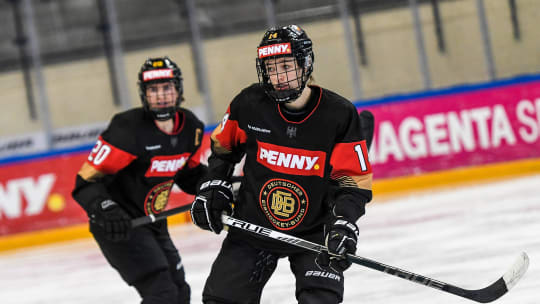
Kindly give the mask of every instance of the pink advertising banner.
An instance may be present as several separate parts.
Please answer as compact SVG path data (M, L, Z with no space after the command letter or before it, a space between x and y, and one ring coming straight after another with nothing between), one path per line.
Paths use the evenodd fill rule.
M536 81L486 89L482 89L371 105L365 107L374 114L376 122L374 140L370 152L370 158L375 178L386 178L417 174L454 168L475 166L492 163L540 157L540 81ZM360 105L359 111L363 109Z

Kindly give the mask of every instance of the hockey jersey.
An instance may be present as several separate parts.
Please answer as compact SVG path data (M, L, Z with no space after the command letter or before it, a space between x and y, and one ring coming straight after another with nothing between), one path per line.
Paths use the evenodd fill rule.
M331 214L330 209L355 221L364 213L364 205L371 200L371 185L372 175L366 142L361 129L359 116L355 107L348 100L329 90L315 86L311 86L314 105L299 122L290 120L282 108L267 96L260 85L254 84L244 90L233 99L221 122L211 135L213 156L229 162L236 163L245 155L244 174L234 215L239 218L262 226L321 242L322 235L322 227ZM268 242L259 241L259 246L268 247Z
M181 108L176 114L174 130L170 135L159 129L152 118L141 108L135 108L114 116L108 127L99 137L94 147L77 175L76 187L73 192L73 197L86 211L93 202L112 199L124 208L131 216L136 217L152 214L157 214L166 208L171 188L175 182L187 193L194 194L196 184L204 171L200 163L201 145L204 127L203 123L189 110Z

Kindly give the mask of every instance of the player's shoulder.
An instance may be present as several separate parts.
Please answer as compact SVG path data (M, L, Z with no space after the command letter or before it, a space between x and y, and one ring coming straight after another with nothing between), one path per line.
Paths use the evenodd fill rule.
M312 89L316 89L320 88L322 98L327 105L330 106L336 110L352 111L356 112L356 108L352 102L346 98L335 92L331 90L325 88L321 88L313 85Z
M141 125L141 121L142 122L147 120L147 115L142 107L139 107L131 109L122 112L116 113L113 117L110 124L109 128L113 127L114 128L130 128Z
M266 95L264 94L266 94L262 85L258 83L254 83L250 85L242 90L239 95L247 96L252 97L261 97Z
M237 105L250 104L256 102L265 98L266 94L263 87L259 83L255 83L243 89L236 95L230 105Z
M141 128L145 128L148 123L148 117L142 107L135 108L115 114L111 120L106 130L101 135L102 139L106 141L107 143L130 153L135 153L136 149L135 138L134 134L138 134Z
M256 83L242 89L235 97L234 97L229 106L230 113L232 118L235 119L240 116L249 115L255 111L260 111L268 102L268 98L263 88L260 84Z

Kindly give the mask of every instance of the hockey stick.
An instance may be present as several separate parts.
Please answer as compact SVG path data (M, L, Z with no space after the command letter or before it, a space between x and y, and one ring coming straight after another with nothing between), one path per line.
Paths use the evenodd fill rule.
M170 216L188 211L191 209L191 203L189 204L167 210L156 215L150 214L150 215L137 218L131 220L131 227L133 228L151 223L153 223L157 221L162 220Z
M481 303L486 303L491 302L499 298L510 290L519 280L523 276L527 269L529 264L529 259L526 253L523 252L508 271L500 278L492 284L484 288L475 290L468 290L421 275L404 270L362 257L351 254L347 254L347 258L350 262L411 281ZM265 237L277 240L315 252L319 252L327 249L326 247L312 242L263 227L250 223L226 215L222 215L222 220L225 225Z

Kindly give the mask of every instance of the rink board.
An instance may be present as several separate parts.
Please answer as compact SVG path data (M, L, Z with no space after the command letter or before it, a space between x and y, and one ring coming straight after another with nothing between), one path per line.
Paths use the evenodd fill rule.
M389 97L357 103L359 111L369 109L376 118L374 141L369 154L374 174L374 195L407 191L501 177L540 172L540 76L529 76L474 86L465 86L416 94ZM76 173L86 158L91 147L87 146L0 160L0 250L64 239L70 239L87 236L86 215L70 196ZM169 208L191 202L192 197L176 189L171 194ZM209 142L209 131L213 128L208 128L203 143L204 155L208 156ZM189 220L186 214L176 218L174 222L184 222Z

